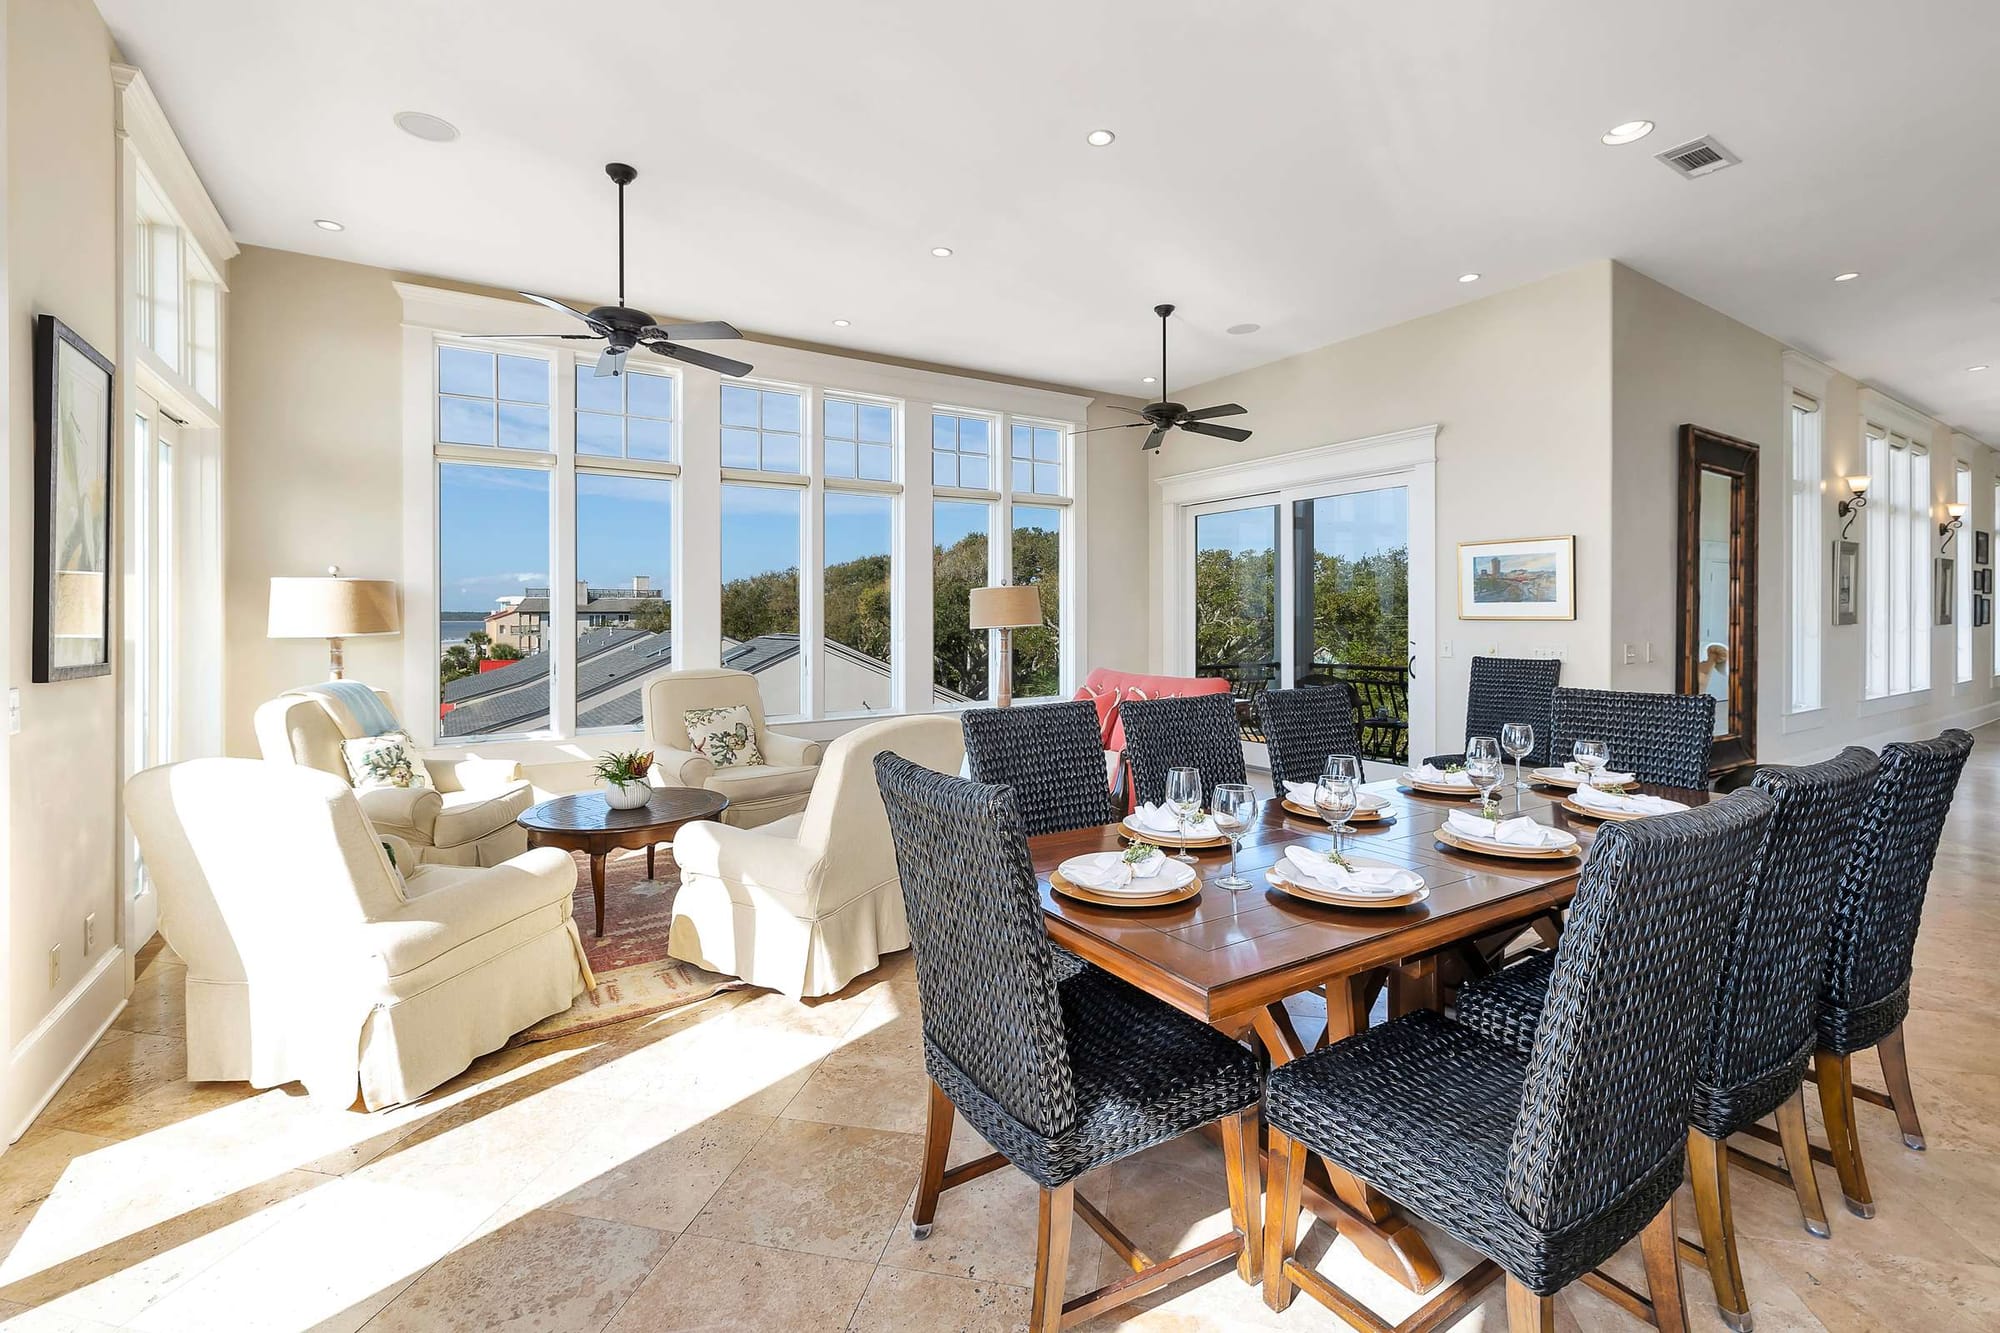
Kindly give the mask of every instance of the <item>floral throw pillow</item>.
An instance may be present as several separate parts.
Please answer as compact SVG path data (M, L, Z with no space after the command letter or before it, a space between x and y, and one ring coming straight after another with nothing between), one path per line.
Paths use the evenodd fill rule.
M721 708L690 709L684 712L683 720L693 751L709 759L716 768L739 766L761 766L765 762L753 727L750 711L744 704Z
M352 785L358 790L386 787L407 788L429 788L434 785L425 765L407 733L396 731L379 735L342 741L342 749Z

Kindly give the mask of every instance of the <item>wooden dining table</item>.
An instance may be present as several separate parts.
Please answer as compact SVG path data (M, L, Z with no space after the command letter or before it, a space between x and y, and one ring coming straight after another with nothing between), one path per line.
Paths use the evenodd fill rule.
M1397 909L1346 909L1300 900L1270 886L1263 873L1295 842L1326 850L1332 838L1325 822L1293 813L1271 798L1240 845L1236 862L1253 886L1233 892L1216 884L1231 863L1227 847L1199 850L1200 896L1165 908L1100 907L1063 896L1049 888L1049 873L1069 857L1121 848L1129 832L1117 824L1033 837L1030 847L1050 939L1099 967L1222 1031L1257 1043L1274 1067L1366 1028L1374 998L1387 985L1390 1015L1442 1005L1438 959L1480 941L1503 939L1560 910L1572 896L1599 822L1562 808L1563 789L1502 792L1503 818L1524 815L1577 835L1581 854L1560 861L1511 859L1457 850L1437 837L1450 811L1474 806L1470 798L1427 794L1386 779L1365 786L1386 799L1389 819L1355 824L1345 849L1350 858L1409 868L1422 876L1430 892L1422 902ZM1428 1292L1442 1280L1437 1260L1424 1239L1392 1202L1357 1179L1315 1160L1307 1185L1307 1203L1379 1267L1412 1291ZM1302 1035L1285 1001L1323 987L1326 1000L1326 1030ZM1697 806L1711 799L1709 793L1648 785L1640 790Z

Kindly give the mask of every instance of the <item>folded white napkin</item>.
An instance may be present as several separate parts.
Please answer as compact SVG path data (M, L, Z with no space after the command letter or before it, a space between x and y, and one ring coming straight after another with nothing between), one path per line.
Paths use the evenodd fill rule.
M1073 858L1060 866L1061 873L1074 884L1098 890L1114 890L1128 887L1136 879L1146 879L1157 873L1166 861L1165 854L1155 849L1146 859L1137 863L1127 863L1121 852L1102 852Z
M1302 783L1286 781L1284 785L1286 797L1296 804L1308 808L1315 808L1316 783ZM1379 793L1359 789L1356 800L1356 810L1375 810L1388 807L1388 799Z
M1669 799L1641 794L1625 794L1606 792L1585 785L1577 789L1570 798L1578 805L1589 810L1620 814L1657 815L1687 810L1687 805Z
M1134 815L1135 822L1142 828L1150 832L1181 836L1182 829L1179 817L1173 806L1165 802L1157 804L1148 802L1140 804ZM1219 835L1213 820L1205 813L1191 827L1189 836L1196 838L1212 838Z
M1337 864L1327 855L1304 847L1294 846L1287 849L1282 859L1293 876L1309 886L1352 896L1397 897L1414 890L1411 873L1391 867L1367 866L1348 869Z
M1440 785L1473 789L1474 784L1469 774L1462 772L1448 773L1431 764L1423 764L1411 770L1409 775L1412 781L1428 785Z
M1573 846L1577 840L1566 832L1540 824L1527 816L1498 821L1490 821L1468 811L1452 811L1445 825L1458 835L1504 845L1528 848L1555 848Z
M1567 762L1561 766L1561 771L1568 779L1581 783L1589 781L1613 785L1625 785L1636 781L1636 773L1620 772L1607 769L1599 770L1593 779L1590 773L1573 762Z

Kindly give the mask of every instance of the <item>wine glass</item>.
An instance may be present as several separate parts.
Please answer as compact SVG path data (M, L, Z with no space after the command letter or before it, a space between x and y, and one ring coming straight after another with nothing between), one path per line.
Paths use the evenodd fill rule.
M1239 873L1237 867L1238 842L1248 830L1255 816L1257 803L1253 789L1248 784L1224 783L1216 785L1211 802L1211 814L1219 832L1229 839L1230 853L1230 870L1228 875L1216 881L1219 886L1234 892L1250 887L1250 880Z
M1198 769L1191 767L1171 767L1166 776L1165 799L1175 815L1180 827L1183 844L1181 852L1175 859L1191 866L1199 863L1185 845L1200 819L1202 804L1202 782Z
M1535 741L1534 729L1530 724L1517 722L1503 723L1499 737L1501 748L1515 761L1516 775L1516 790L1526 790L1528 785L1523 779L1521 768L1522 761L1533 749Z
M1583 771L1585 784L1594 785L1595 775L1608 763L1609 751L1607 743L1600 739L1583 738L1576 741L1573 747L1573 758L1577 767Z
M1466 773L1480 793L1482 813L1492 801L1492 792L1501 779L1504 769L1500 744L1495 738L1488 736L1469 737L1465 754Z
M1352 830L1347 820L1356 807L1359 789L1357 784L1346 776L1326 774L1321 777L1314 790L1314 804L1330 825L1334 836L1334 854L1341 855L1343 846L1343 836Z

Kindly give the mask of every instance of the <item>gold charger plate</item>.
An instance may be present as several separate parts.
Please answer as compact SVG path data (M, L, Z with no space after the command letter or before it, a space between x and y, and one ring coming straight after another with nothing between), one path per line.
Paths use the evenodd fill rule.
M1157 832L1141 828L1131 822L1132 816L1126 816L1120 823L1121 831L1125 835L1156 846L1179 849L1227 848L1229 840L1219 834L1206 838L1184 839L1178 835Z
M1394 813L1388 806L1365 811L1358 809L1349 816L1349 823L1385 823L1394 821ZM1303 806L1286 797L1282 799L1281 805L1287 812L1326 823L1326 817L1315 808Z
M1541 786L1563 790L1573 790L1582 785L1581 779L1573 780L1565 776L1550 776L1549 774L1561 774L1559 769L1539 769L1528 770L1528 777L1531 783ZM1616 786L1615 791L1628 792L1636 790L1639 785L1636 780ZM1609 790L1615 789L1603 784L1593 784Z
M1057 870L1050 873L1049 882L1052 890L1070 898L1093 905L1114 908L1147 908L1173 905L1191 900L1200 896L1203 884L1199 875L1193 876L1185 886L1161 894L1142 897L1126 894L1107 894L1071 882Z
M1416 782L1406 776L1399 781L1399 789L1403 791L1468 799L1476 798L1479 794L1477 788L1472 786L1459 787Z
M1440 827L1436 832L1436 840L1454 849L1470 853L1512 859L1547 860L1575 858L1581 851L1580 841L1565 849L1509 847L1496 844L1482 844L1458 835L1447 827Z
M1559 807L1568 812L1589 819L1601 821L1622 821L1645 818L1645 814L1637 812L1614 812L1593 810L1575 803L1571 798L1564 798Z
M1265 870L1265 877L1272 886L1285 894L1313 904L1351 910L1389 910L1412 906L1428 898L1430 891L1428 883L1421 883L1417 889L1393 898L1352 898L1334 895L1297 882L1274 866ZM1394 869L1408 868L1389 866L1385 863L1357 860L1350 863L1356 866L1372 866Z

